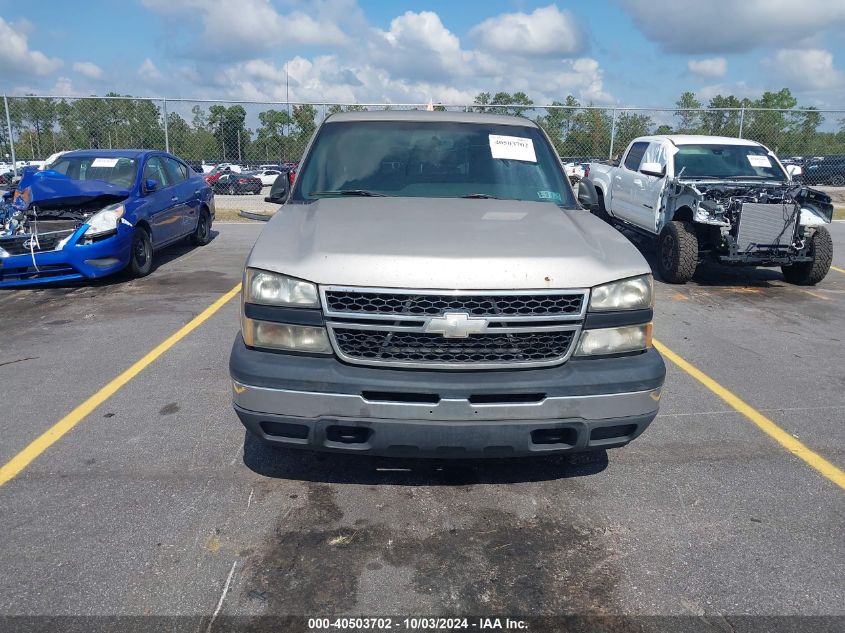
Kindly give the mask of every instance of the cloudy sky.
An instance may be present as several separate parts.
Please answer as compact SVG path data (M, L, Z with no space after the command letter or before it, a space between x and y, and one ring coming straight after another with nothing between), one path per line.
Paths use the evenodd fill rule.
M13 94L99 95L111 91L142 96L262 100L285 100L285 66L290 74L290 99L295 101L467 103L480 91L525 91L539 104L573 94L584 103L653 106L672 105L682 91L692 90L705 100L718 93L752 97L788 86L804 105L845 109L845 0L613 0L601 1L457 0L422 2L363 0L91 0L81 3L0 1L0 91Z

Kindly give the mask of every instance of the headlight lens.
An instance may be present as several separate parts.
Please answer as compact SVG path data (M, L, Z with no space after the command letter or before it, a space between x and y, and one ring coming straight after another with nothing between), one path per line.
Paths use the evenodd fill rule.
M303 326L270 322L251 319L244 317L242 330L245 343L250 347L265 348L309 353L328 354L332 353L331 347L326 330L322 327Z
M100 236L106 234L116 231L118 223L125 213L125 209L123 204L114 204L106 207L91 217L86 223L90 226L85 232L85 236L90 237Z
M651 274L644 275L602 285L592 288L589 311L615 311L653 308L654 299L653 286L653 279Z
M614 354L646 350L652 346L652 323L603 329L583 330L578 347L575 353L576 356L592 356Z
M292 278L276 273L252 269L246 269L246 302L267 305L303 307L316 308L320 306L316 284Z

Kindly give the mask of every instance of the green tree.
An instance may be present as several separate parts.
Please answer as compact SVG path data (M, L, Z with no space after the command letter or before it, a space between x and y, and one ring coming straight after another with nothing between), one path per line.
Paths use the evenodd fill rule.
M559 154L563 154L566 140L571 132L573 124L574 118L580 105L578 101L570 94L563 103L553 100L552 107L548 108L545 115L536 116L535 122L543 128L552 140L556 150Z
M694 110L702 108L702 103L698 100L693 92L687 91L682 94L679 100L675 104L678 109L675 114L679 121L679 125L676 129L676 133L689 134L697 134L702 132L702 113Z

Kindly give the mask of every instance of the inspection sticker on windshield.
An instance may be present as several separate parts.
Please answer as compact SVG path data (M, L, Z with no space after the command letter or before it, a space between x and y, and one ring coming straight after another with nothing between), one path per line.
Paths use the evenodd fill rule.
M747 155L747 159L752 167L771 168L772 164L770 160L767 156L759 155Z
M119 159L115 158L104 158L100 157L94 159L91 164L91 167L99 167L108 168L116 166Z
M561 195L558 192L541 190L537 192L538 198L545 200L553 200L558 202L562 201Z
M537 163L537 160L532 139L528 138L489 134L489 142L493 159L506 159L526 161Z

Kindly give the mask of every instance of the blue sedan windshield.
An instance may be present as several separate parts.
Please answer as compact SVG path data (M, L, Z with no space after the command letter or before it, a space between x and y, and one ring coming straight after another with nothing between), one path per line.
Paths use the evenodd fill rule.
M124 188L132 188L137 172L135 159L122 157L118 158L92 157L88 156L84 157L73 156L71 157L62 157L50 166L50 169L76 180L100 180Z

